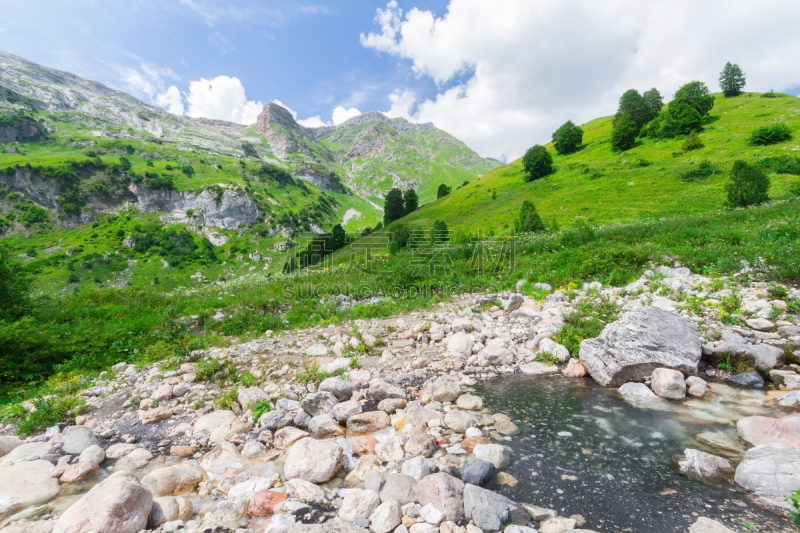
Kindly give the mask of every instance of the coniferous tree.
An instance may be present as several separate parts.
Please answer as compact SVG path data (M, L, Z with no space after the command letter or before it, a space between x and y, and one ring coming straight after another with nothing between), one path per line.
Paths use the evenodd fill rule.
M385 196L384 209L384 222L386 225L404 216L405 212L405 205L402 191L398 188L394 188Z
M581 146L584 133L582 129L569 120L555 131L552 135L552 141L556 150L559 155L564 155L574 153Z
M531 201L525 200L522 205L515 225L515 228L518 233L535 232L540 232L545 230L545 227L538 213L534 204Z
M720 74L719 83L725 97L734 97L740 95L746 83L746 76L738 65L727 62Z
M758 205L769 201L768 193L770 186L770 179L764 171L756 167L752 166L741 160L735 161L730 174L730 181L726 186L727 199L729 207L745 207L753 205Z
M526 181L533 181L544 177L550 174L554 171L552 157L544 146L540 145L535 145L528 149L522 159L523 166L526 172Z
M330 238L330 242L329 246L330 250L334 251L338 250L342 248L346 245L346 234L341 224L336 224L333 228L332 233Z
M404 192L405 214L407 215L417 210L419 202L417 192L413 189L409 189Z

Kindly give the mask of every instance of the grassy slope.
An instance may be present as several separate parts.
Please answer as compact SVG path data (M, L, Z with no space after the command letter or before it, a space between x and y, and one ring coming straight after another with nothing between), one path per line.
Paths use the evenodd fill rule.
M616 155L610 149L611 117L599 118L584 125L584 147L576 154L557 156L549 144L558 171L547 178L526 184L520 160L498 169L441 199L430 203L402 221L416 226L430 227L436 219L444 220L450 228L476 234L481 230L507 233L524 200L533 201L546 224L555 221L562 227L570 227L579 216L597 225L714 213L723 209L726 173L735 158L753 161L763 157L796 153L800 148L800 100L788 96L774 99L760 98L758 94L749 93L736 98L725 99L719 94L704 131L701 136L706 148L685 153L680 149L684 139L662 140L644 139L632 150ZM747 144L752 129L778 120L786 122L796 134L796 140L768 147L752 147ZM704 158L714 163L724 171L703 181L687 184L679 176ZM772 199L786 199L791 183L799 181L796 176L772 175ZM645 167L637 166L642 159L652 163Z

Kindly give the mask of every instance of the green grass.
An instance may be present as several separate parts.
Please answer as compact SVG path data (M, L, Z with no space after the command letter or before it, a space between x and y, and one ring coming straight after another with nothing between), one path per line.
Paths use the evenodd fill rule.
M749 93L727 99L717 94L715 105L700 136L705 147L687 152L682 151L683 137L670 140L641 139L631 151L615 154L610 148L611 117L600 118L584 124L584 147L574 154L559 156L549 144L557 170L555 174L528 184L520 160L498 169L443 198L429 203L402 220L404 224L428 228L437 220L444 220L449 228L475 235L482 231L499 235L508 235L523 201L533 201L547 226L571 227L579 218L600 225L720 213L724 209L727 174L736 158L755 163L765 158L788 155L797 156L800 146L795 140L769 146L750 146L749 141L753 129L778 121L786 124L796 133L800 128L800 100L794 97L760 98L760 94ZM792 188L800 185L800 176L772 174L771 198L779 200L790 197ZM688 175L694 178L694 171L705 160L721 171L687 181L681 178Z

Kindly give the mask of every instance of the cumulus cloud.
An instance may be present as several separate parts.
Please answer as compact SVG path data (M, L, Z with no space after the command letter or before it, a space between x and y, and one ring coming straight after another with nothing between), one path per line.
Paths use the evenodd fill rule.
M306 119L301 119L296 121L301 125L307 127L312 128L323 127L331 124L323 122L320 116L313 116Z
M349 119L357 116L361 114L359 110L355 108L350 108L348 109L342 106L338 106L333 110L332 117L332 121L334 125L338 125L344 122Z
M186 95L187 109L186 114L191 117L197 118L201 117L228 121L246 125L255 123L258 116L262 109L264 104L258 101L247 100L244 87L237 77L219 76L209 80L202 78L197 81L190 82L188 91Z
M185 111L182 95L177 87L173 85L171 86L163 93L156 95L155 104L163 108L166 108L168 112L177 115L183 115Z
M145 97L151 101L160 93L163 93L169 80L179 80L180 76L170 69L165 67L160 67L147 62L144 62L134 70L118 65L110 65L122 76L122 85L133 94L141 97Z
M445 14L439 18L430 11L414 8L404 13L393 0L376 12L375 31L361 35L361 45L405 59L416 76L431 78L439 88L434 96L418 102L402 86L390 95L390 116L408 115L412 120L430 122L460 138L484 156L513 159L520 156L530 144L548 141L552 131L568 119L581 123L615 111L619 96L629 88L644 90L656 86L668 100L680 85L696 79L706 82L713 91L718 91L717 75L726 61L736 62L747 72L749 90L785 89L800 84L800 55L785 53L800 48L800 34L792 28L800 16L800 5L771 0L755 3L746 0L672 1L610 0L601 4L571 0L507 0L499 3L476 0L450 0Z

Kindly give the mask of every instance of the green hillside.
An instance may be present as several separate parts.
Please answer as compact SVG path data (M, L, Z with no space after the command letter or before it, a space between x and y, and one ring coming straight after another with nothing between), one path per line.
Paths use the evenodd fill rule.
M547 147L553 156L557 172L543 179L526 184L521 159L498 169L405 217L402 222L417 227L431 227L435 220L444 220L449 228L476 235L482 229L499 235L508 233L523 201L533 201L547 226L571 227L579 217L594 225L602 225L685 216L706 215L721 211L725 204L724 189L733 160L740 159L754 163L769 157L784 156L800 156L800 99L785 95L766 99L757 93L747 93L735 98L725 98L720 94L715 95L715 104L700 136L706 147L686 152L682 149L683 139L640 139L634 149L621 153L613 153L610 144L613 117L600 118L583 125L584 145L577 153L558 156L550 143ZM777 121L785 122L795 133L794 140L770 146L749 146L748 140L753 129ZM789 198L792 185L800 182L796 175L772 174L771 198L777 200ZM720 172L700 181L686 181L681 177L704 160L711 162Z

